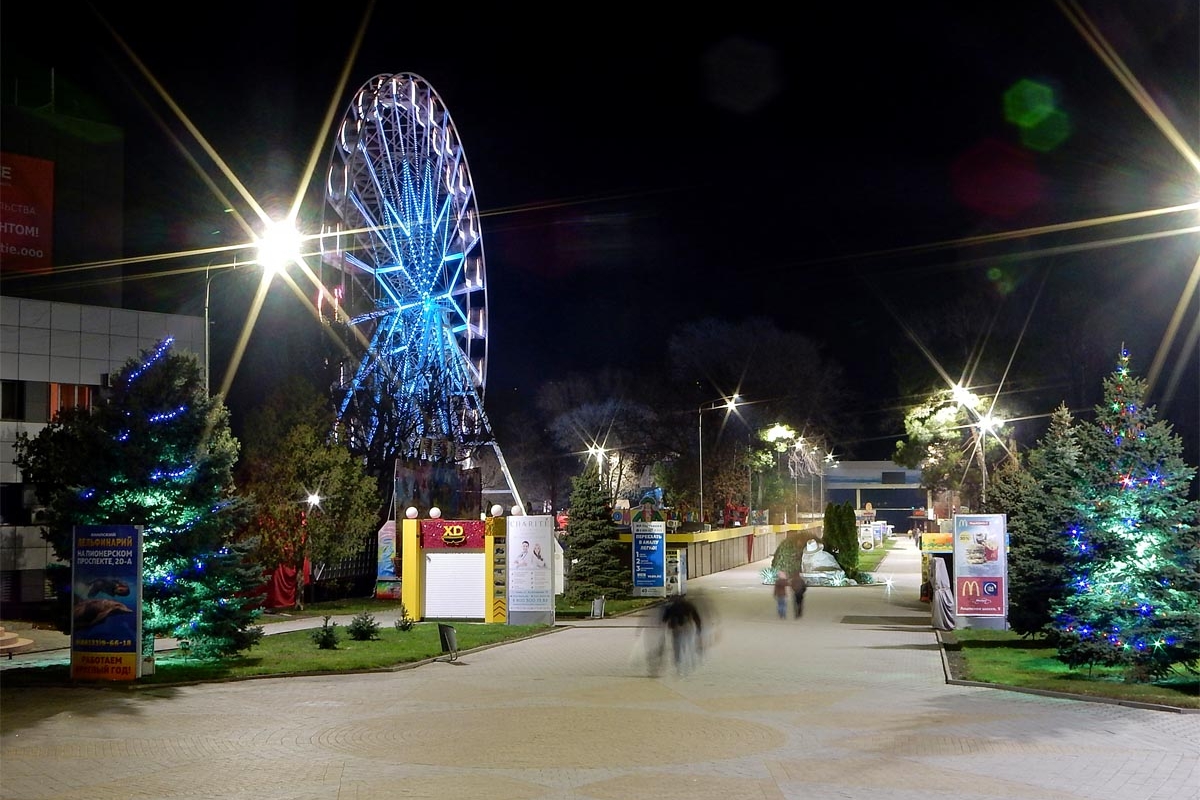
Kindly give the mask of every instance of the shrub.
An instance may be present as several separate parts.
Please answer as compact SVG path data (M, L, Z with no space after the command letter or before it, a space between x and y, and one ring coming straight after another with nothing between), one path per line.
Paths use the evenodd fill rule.
M357 641L367 641L379 639L380 626L371 613L364 611L354 617L346 628L351 638Z
M773 571L785 570L789 575L802 572L803 543L796 537L788 537L778 545L772 558L771 567Z
M395 621L394 626L397 631L404 632L410 631L414 626L415 622L409 615L405 605L401 601L400 610L400 617Z
M323 623L322 627L313 629L310 633L312 639L320 649L336 649L339 642L339 636L337 632L338 623L331 621L331 616L327 615L323 617Z

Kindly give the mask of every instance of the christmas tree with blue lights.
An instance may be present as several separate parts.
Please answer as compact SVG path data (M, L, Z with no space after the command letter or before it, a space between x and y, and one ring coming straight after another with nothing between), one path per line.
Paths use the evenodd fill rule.
M1073 667L1100 665L1125 667L1129 681L1159 680L1180 668L1195 670L1200 655L1200 549L1197 502L1188 498L1196 470L1182 460L1183 443L1168 422L1156 419L1156 408L1146 405L1147 383L1131 374L1128 351L1122 351L1117 368L1104 382L1104 402L1096 407L1095 426L1080 426L1079 435L1089 480L1074 523L1062 533L1070 550L1068 591L1054 606L1060 660Z
M92 408L67 408L33 438L18 437L15 461L50 513L43 534L61 560L70 563L75 525L127 524L143 526L143 651L152 652L154 636L187 640L196 657L219 657L246 650L260 639L263 629L254 623L260 613L255 591L262 585L261 568L245 558L253 542L234 544L233 533L245 521L248 508L235 494L232 473L239 446L229 430L228 411L220 401L207 395L197 357L172 351L169 337L113 375L111 394ZM59 592L63 604L75 601L70 587Z

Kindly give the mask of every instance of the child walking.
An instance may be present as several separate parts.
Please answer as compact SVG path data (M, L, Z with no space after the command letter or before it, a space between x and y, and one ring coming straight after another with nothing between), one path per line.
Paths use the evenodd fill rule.
M787 615L788 598L791 593L790 588L788 575L786 571L780 570L777 574L773 589L776 602L778 615L780 619L786 619Z

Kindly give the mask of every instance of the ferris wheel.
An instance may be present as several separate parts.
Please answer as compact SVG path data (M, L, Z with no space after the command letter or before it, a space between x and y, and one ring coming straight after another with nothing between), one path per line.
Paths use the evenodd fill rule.
M462 461L481 445L493 445L516 500L520 502L484 412L488 346L486 273L479 214L465 153L450 115L438 93L421 77L408 72L370 78L355 94L336 132L325 184L322 271L332 268L334 280L323 280L335 300L332 318L345 325L352 361L346 364L338 382L340 422L354 449L411 458Z

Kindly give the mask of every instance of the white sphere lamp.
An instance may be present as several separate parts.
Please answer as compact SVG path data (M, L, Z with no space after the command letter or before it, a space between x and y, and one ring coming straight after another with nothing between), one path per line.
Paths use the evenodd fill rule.
M496 517L503 515L503 507L499 504L494 504L491 508L491 516Z
M435 506L430 509L429 514L432 519L436 519L440 518L442 514L441 509Z
M411 506L406 509L405 514L408 519L416 519L418 515L418 510L414 507Z

